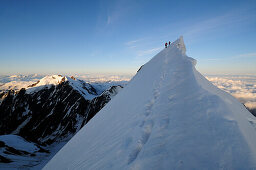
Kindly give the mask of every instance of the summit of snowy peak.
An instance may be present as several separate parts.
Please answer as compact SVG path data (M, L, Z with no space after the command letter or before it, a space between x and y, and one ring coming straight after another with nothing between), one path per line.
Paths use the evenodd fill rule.
M67 79L65 76L59 75L49 75L47 76L46 76L41 79L35 83L30 85L26 88L27 92L27 93L31 93L39 90L45 87L51 86L53 85L57 85L68 80Z
M67 85L69 85L75 90L79 92L84 98L88 100L92 100L94 97L98 96L98 94L96 90L93 86L88 83L87 83L82 80L77 79L73 76L69 77L68 76L56 75L48 75L50 76L46 76L35 83L30 85L26 88L27 93L33 93L38 91L44 88L50 87L52 86L56 86L62 83L67 82Z
M48 75L50 76L46 76L41 79L37 82L29 86L30 87L36 87L46 85L56 85L67 80L68 79L64 76L58 75Z
M196 65L197 61L193 58L187 56L186 53L186 48L183 38L183 36L180 36L179 38L170 45L171 46L167 48L167 56L168 54L169 58L173 58L172 61L173 62L189 62L194 66ZM182 61L179 60L181 59Z
M183 38L183 36L180 36L179 39L178 39L172 43L172 45L177 47L177 48L181 50L182 54L186 55L184 54L186 54L186 49L185 44Z

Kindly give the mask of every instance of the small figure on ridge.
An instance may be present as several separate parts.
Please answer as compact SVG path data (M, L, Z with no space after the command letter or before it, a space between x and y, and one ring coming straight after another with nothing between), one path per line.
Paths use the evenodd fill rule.
M165 44L165 48L167 48L167 41Z
M171 43L169 40L169 47Z

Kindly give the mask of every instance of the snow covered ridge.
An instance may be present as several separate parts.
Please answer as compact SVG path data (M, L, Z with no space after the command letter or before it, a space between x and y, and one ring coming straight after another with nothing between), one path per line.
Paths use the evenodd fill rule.
M49 75L51 76L46 76L34 83L29 85L25 88L27 91L27 93L32 93L38 91L43 88L52 86L53 85L57 85L61 83L66 81L67 79L66 77L59 75Z
M48 75L50 76L46 76L40 80L35 83L31 84L24 89L26 89L26 93L30 94L38 91L44 88L50 88L51 86L55 86L60 84L64 82L69 82L67 83L75 89L73 90L77 90L85 99L90 100L98 96L107 89L112 87L115 85L116 87L118 83L117 82L109 83L110 82L102 83L96 83L92 84L92 85L76 78L74 76L68 77L69 76L55 75Z
M237 99L213 85L195 69L195 60L185 55L186 49L182 38L179 38L167 48L160 52L141 68L141 70L136 74L125 88L121 91L85 126L62 148L44 168L45 169L147 169L256 169L256 120Z
M14 93L18 92L22 88L26 89L28 94L33 93L45 88L50 88L66 81L70 83L74 89L79 91L86 99L90 100L94 98L94 94L88 94L86 88L93 89L88 86L92 85L96 90L98 95L104 91L114 86L120 86L124 87L130 79L130 75L94 75L88 74L82 75L84 74L72 76L52 75L44 76L35 74L33 75L20 75L4 76L0 76L0 103L5 96L10 90Z
M53 75L49 76L45 76L45 77L41 79L37 82L29 86L30 87L38 87L44 85L57 85L67 80L68 79L64 76L60 75Z
M72 76L71 77L59 75L48 75L50 76L46 76L35 83L32 84L26 87L26 93L30 94L38 91L44 88L50 88L51 86L55 86L65 82L67 82L85 98L85 99L90 100L99 95L95 89L89 84Z

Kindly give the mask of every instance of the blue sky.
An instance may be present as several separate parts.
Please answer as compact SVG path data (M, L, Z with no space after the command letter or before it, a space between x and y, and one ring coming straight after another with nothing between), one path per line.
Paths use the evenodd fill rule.
M140 66L146 62L162 49L165 41L173 41L183 34L187 49L187 55L198 60L197 69L204 74L256 74L256 1L246 1L224 0L206 1L202 0L196 1L187 0L176 1L168 0L164 1L136 0L103 1L67 0L0 0L0 74L28 74L33 73L46 74L103 73L124 74L135 73Z

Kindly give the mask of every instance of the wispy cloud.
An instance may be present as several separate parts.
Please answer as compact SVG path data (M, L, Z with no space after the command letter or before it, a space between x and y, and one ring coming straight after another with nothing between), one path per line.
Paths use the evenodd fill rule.
M141 65L146 63L149 59L153 57L153 55L154 55L162 49L164 47L157 47L148 49L141 50L143 49L138 50L134 49L131 51L133 51L135 55L133 59L133 63L137 65Z
M119 0L117 1L100 1L99 6L99 11L97 14L97 18L95 31L98 35L98 33L107 34L108 32L112 33L115 29L112 28L116 26L117 26L123 21L125 21L130 14L133 9L133 5L127 5L133 2L131 2L126 0Z
M160 50L161 49L163 48L161 47L157 47L155 48L144 50L138 51L137 55L138 53L138 56L143 56L152 54Z
M163 48L158 46L159 44L153 41L148 37L143 37L145 38L140 38L128 41L123 44L127 47L128 47L130 52L134 55L133 62L138 65L144 64L146 62L155 54Z
M117 17L113 17L113 14L112 16L108 15L107 18L107 25L111 24L112 22L113 24L114 18L118 18Z
M119 1L110 2L112 1L107 1L107 7L108 11L107 13L106 24L109 25L114 24L118 24L120 21L125 20L126 17L130 15L131 12L135 10L135 7L132 5L130 5L134 3L132 1L122 0L117 0Z
M227 29L225 28L230 27L239 26L245 23L249 23L253 20L255 20L255 13L252 13L250 9L250 8L247 7L247 8L235 10L230 11L222 15L217 16L210 18L205 19L197 22L197 23L189 25L184 31L184 36L187 37L194 37L201 36L204 34L210 33L210 32L222 29Z
M144 39L142 38L134 40L133 40L126 42L125 41L125 45L130 46L136 46L136 43L140 42Z
M117 3L112 6L114 7L111 7L112 9L111 8L107 14L106 23L108 25L114 24L116 22L122 17L123 13L124 12L120 11L120 7L117 6L121 6L119 5L121 4Z
M210 61L217 61L222 59L220 58L210 58L206 60Z
M232 56L221 58L211 58L205 60L212 61L227 60L230 59L240 59L247 58L256 57L256 52L254 53L248 53L240 54Z
M256 57L256 52L254 53L249 53L241 54L237 56L235 56L233 57L240 58L252 57Z

